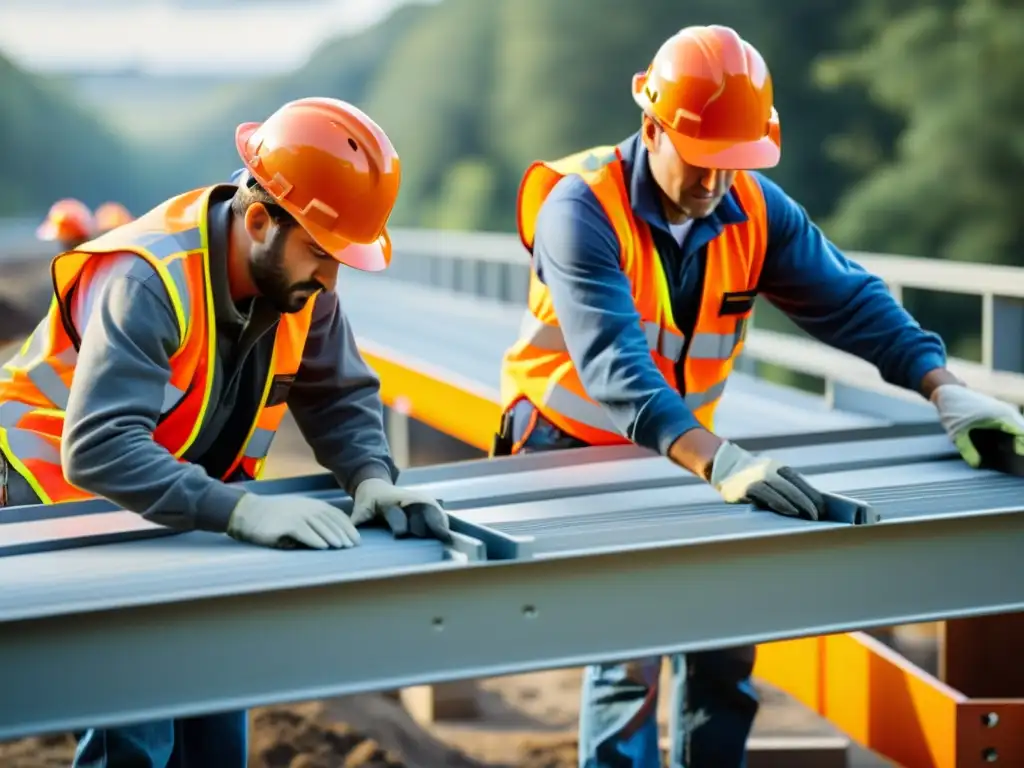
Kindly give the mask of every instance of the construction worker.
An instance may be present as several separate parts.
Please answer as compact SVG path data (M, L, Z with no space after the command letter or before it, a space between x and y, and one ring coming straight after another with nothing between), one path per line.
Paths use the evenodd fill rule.
M102 234L122 225L129 223L133 220L133 216L123 204L115 202L105 202L96 208L95 214L97 233Z
M640 130L617 145L590 149L557 161L533 163L520 183L517 214L521 239L532 255L528 306L517 342L505 354L501 370L502 422L493 451L502 454L632 442L658 452L711 484L727 502L752 502L780 514L815 519L822 515L822 497L805 477L767 456L754 455L714 433L715 411L744 339L756 295L765 296L817 339L874 363L885 380L929 397L966 460L976 467L980 458L969 436L973 427L988 426L1016 436L1017 451L1024 451L1024 420L1015 408L968 389L947 368L943 341L924 330L890 295L884 283L844 256L778 185L756 172L779 163L781 143L770 74L759 52L729 27L684 28L661 45L647 71L634 76L633 96L642 111ZM759 704L750 679L756 650L750 646L672 657L671 767L728 768L745 765L745 744ZM582 693L579 757L580 768L648 768L661 765L655 714L661 658L588 667Z
M334 289L340 264L376 272L388 266L392 249L385 227L400 188L400 159L382 129L354 106L332 99L309 98L287 103L261 124L245 123L236 130L236 146L249 175L244 186L219 184L175 196L132 222L56 257L52 266L56 302L19 354L0 374L0 448L6 504L55 503L100 496L172 529L222 532L242 542L271 547L349 548L361 543L356 526L385 513L394 533L450 540L447 519L434 498L394 485L398 475L384 433L378 379L361 357ZM75 767L245 766L247 750L245 711L92 730L80 735ZM303 496L262 496L233 482L260 477L274 434L288 408L316 456L353 498L352 518L325 501Z
M63 251L73 248L93 237L97 233L95 216L82 201L72 198L65 198L55 202L49 210L46 219L37 227L36 235L39 240L56 242Z

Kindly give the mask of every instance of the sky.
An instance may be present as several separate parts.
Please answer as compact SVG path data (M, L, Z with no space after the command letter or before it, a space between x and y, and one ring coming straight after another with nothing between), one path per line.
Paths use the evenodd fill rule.
M310 53L324 40L344 32L354 32L376 23L397 6L411 1L430 2L434 0L70 0L0 0L0 51L24 68L45 72L135 68L150 74L236 73L245 70L255 74L290 70L302 65Z

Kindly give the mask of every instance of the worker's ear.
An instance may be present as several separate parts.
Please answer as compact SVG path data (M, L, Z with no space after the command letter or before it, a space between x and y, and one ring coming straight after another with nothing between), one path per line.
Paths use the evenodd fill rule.
M648 115L644 114L642 120L641 137L645 147L649 153L655 153L657 150L659 137L662 132L658 126Z
M246 231L253 242L263 243L269 237L269 231L272 220L265 206L259 202L254 202L247 207L244 219Z

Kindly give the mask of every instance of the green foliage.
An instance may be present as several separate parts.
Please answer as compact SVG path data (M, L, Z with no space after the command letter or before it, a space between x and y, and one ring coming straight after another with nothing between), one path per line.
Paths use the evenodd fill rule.
M874 36L865 48L824 62L818 74L829 83L858 85L880 105L898 115L907 123L891 160L876 166L868 178L845 195L831 225L838 240L862 248L990 263L1024 264L1024 226L1016 210L1024 185L1024 136L1019 123L1024 110L1024 6L997 0L968 0L935 4L917 3L893 17L876 19Z
M126 191L123 180L135 178L140 172L139 157L133 148L125 146L116 132L73 101L70 94L60 84L19 70L7 59L0 55L0 88L3 94L3 106L0 110L0 147L4 148L0 177L0 215L35 215L47 209L57 197L74 196L93 206L111 197L132 202L146 198L145 181L134 182Z
M384 127L402 158L403 186L395 213L396 224L418 226L437 216L438 192L444 188L446 178L460 160L494 154L494 137L488 132L482 118L495 75L489 53L495 43L497 0L445 0L405 35L391 57L383 60L364 108Z
M445 175L435 202L427 205L420 225L429 228L475 231L492 229L490 217L493 211L497 180L497 174L493 166L484 158L461 160L455 163Z
M306 64L294 72L266 78L253 84L227 86L202 104L201 121L181 133L180 145L169 148L171 163L167 171L169 184L167 194L224 179L240 165L234 143L234 129L239 123L264 119L287 101L309 96L330 96L360 105L366 101L379 68L393 57L405 36L430 18L434 9L418 5L400 7L384 22L360 34L343 36L325 43L312 52Z
M594 144L617 143L639 127L639 113L630 95L630 81L672 32L691 23L721 23L735 26L762 51L770 65L782 124L783 161L769 172L845 247L988 262L1024 263L1024 226L1014 211L1024 186L1024 57L1024 6L1010 0L697 0L686 3L646 0L444 0L436 5L406 5L370 31L324 43L296 73L228 87L198 102L183 121L177 144L138 147L75 103L61 84L25 74L0 57L4 107L0 114L0 141L7 151L0 186L0 214L41 210L58 196L77 195L93 203L107 197L150 202L181 189L223 178L238 165L231 136L237 123L263 118L287 100L311 94L336 96L359 104L385 127L403 157L403 185L394 221L395 225L514 230L514 196L523 170L536 158L554 158ZM939 312L931 298L922 301L921 312L959 325L961 309ZM763 322L783 327L785 320L765 312ZM964 345L977 333L964 331Z

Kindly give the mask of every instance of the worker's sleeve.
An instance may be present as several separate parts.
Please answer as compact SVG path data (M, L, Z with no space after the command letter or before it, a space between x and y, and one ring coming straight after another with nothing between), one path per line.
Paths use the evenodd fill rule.
M363 359L357 347L353 331L335 292L322 292L317 299L301 365L288 396L288 404L305 439L312 449L318 463L333 473L342 487L351 495L363 480L374 476L395 483L399 473L392 459L384 430L379 380Z
M892 297L883 281L843 254L810 219L805 210L772 181L758 174L765 199L768 222L768 248L758 290L816 339L874 364L887 382L916 391L927 371L946 365L946 349L940 337L922 329L915 319Z
M559 180L542 207L536 225L534 256L539 279L547 286L572 359L588 395L604 408L617 430L632 441L664 455L679 436L700 425L679 394L664 378L652 359L629 282L620 265L620 247L612 225L587 184L576 175Z
M77 327L82 340L66 414L61 451L64 474L71 483L93 494L101 496L156 523L179 530L200 529L225 532L229 517L244 491L209 477L202 466L180 462L152 438L170 374L169 357L179 346L179 330L165 290L153 268L139 258L119 254L117 265L78 290L89 290L94 296L76 300L79 318L85 317L83 308L90 307L85 324Z

